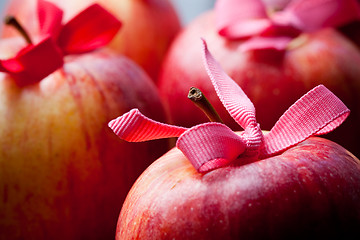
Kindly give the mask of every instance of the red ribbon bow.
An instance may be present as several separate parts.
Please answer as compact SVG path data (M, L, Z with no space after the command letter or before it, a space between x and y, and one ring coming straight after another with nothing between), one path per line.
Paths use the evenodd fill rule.
M176 145L190 161L199 172L205 172L228 165L237 159L248 162L268 157L278 153L312 136L328 133L337 127L346 119L350 112L348 108L330 91L322 85L315 87L296 102L283 114L269 133L263 135L255 116L255 109L252 103L242 90L222 69L209 52L204 40L204 57L205 67L218 96L229 113L244 130L239 136L224 124L211 122L198 125L191 128L185 128L156 122L142 115L139 110L134 109L109 123L109 127L122 139L132 142L138 142L155 139L173 137L179 137Z
M42 40L36 44L30 44L23 49L13 58L0 61L0 71L8 73L16 81L18 85L23 86L35 83L41 80L62 66L64 62L63 59L65 55L83 53L91 51L103 46L109 43L121 27L121 22L114 16L98 4L91 5L66 23L62 24L63 11L54 4L43 0L38 0L38 14L40 29Z
M270 49L285 50L291 40L302 32L312 32L327 27L338 27L355 20L360 20L360 7L357 0L292 0L283 10L270 13L266 7L262 0L217 0L215 7L216 21L216 27L220 35L230 39L248 39L239 48L244 51L260 49Z

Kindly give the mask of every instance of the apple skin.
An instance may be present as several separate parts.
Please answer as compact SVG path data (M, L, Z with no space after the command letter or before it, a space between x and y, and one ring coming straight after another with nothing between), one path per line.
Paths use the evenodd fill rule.
M141 239L197 239L302 239L332 237L343 239L356 236L360 233L360 162L356 157L339 145L327 139L313 137L273 157L241 165L241 160L238 159L238 165L225 167L203 174L197 172L180 150L174 148L153 163L138 179L127 196L119 217L116 234L116 240Z
M197 87L204 93L227 125L234 130L241 130L238 125L225 110L217 96L202 65L201 37L207 41L209 49L227 74L238 83L254 104L259 124L263 130L270 130L282 114L298 99L308 91L319 84L323 84L341 99L351 111L350 117L336 132L329 135L330 139L340 144L357 156L360 156L359 139L360 133L360 81L360 51L353 43L337 31L330 29L326 29L310 34L303 34L292 43L291 49L286 51L284 55L274 52L242 52L238 49L243 41L230 41L218 35L215 29L214 13L210 11L200 16L187 26L175 39L164 61L158 84L160 94L168 105L172 122L176 125L190 127L206 121L206 116L193 105L191 101L184 100L190 87Z
M116 55L107 50L101 50L90 53L65 58L65 65L38 83L20 89L8 75L0 73L0 160L0 239L114 239L117 218L126 195L136 179L146 167L168 150L168 140L136 144L130 144L119 139L106 125L109 121L135 107L140 108L154 118L166 121L166 116L155 85L142 69L127 58ZM23 43L22 39L4 39L0 43L0 52L3 58Z
M64 20L66 21L91 4L96 2L100 4L121 20L123 24L122 28L110 44L109 47L119 53L123 54L142 66L153 80L157 80L159 70L165 54L173 39L181 28L180 21L170 0L75 0L47 0L56 4L64 10ZM32 35L38 35L38 22L33 20L37 18L36 6L37 0L10 0L7 7L6 14L10 14L16 16L17 18ZM18 35L13 29L5 26L3 29L3 37Z

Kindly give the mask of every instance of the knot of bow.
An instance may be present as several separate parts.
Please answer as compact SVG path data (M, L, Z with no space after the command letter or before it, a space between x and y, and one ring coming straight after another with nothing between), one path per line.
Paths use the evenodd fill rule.
M256 120L254 105L239 86L224 72L219 64L209 52L205 41L203 41L203 52L205 67L218 96L226 109L238 124L245 130L238 135L223 123L210 122L197 125L191 128L186 128L157 122L144 116L138 109L134 109L110 122L109 127L122 139L132 142L138 142L161 138L178 137L176 145L199 172L205 172L228 165L236 160L246 159L255 160L265 158L283 151L312 136L328 133L337 127L346 119L350 112L340 99L324 86L320 85L311 90L293 104L280 118L268 134L263 134Z

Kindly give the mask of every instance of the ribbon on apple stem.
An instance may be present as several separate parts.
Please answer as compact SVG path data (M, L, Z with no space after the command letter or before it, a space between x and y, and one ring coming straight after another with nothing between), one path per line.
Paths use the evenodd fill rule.
M204 62L208 74L219 98L226 109L233 118L244 130L241 134L237 134L224 124L216 122L203 123L190 128L186 128L157 122L148 118L135 109L109 122L109 127L122 139L132 142L138 142L161 138L178 137L176 145L184 154L199 172L207 172L227 165L235 161L254 161L268 157L281 152L303 141L312 136L328 133L336 128L346 119L350 112L348 108L332 92L322 85L316 87L307 93L292 105L280 118L268 134L264 135L256 119L254 105L239 86L225 73L219 64L213 57L208 49L205 41L203 41L204 51Z
M268 49L285 50L293 38L304 32L311 32L328 27L338 27L360 19L360 5L357 0L292 0L282 10L270 11L262 0L217 0L215 5L216 27L219 34L228 39L242 39L247 40L240 46L240 50L247 51L251 50Z
M15 57L4 60L0 60L0 71L7 73L15 80L18 85L23 86L29 85L38 82L62 66L64 62L63 58L67 55L85 53L104 46L111 41L121 27L121 22L109 12L98 4L93 4L82 11L65 24L62 23L63 15L63 11L53 3L43 0L38 0L38 13L40 32L42 37L41 41L35 44L28 44L25 48L21 49Z

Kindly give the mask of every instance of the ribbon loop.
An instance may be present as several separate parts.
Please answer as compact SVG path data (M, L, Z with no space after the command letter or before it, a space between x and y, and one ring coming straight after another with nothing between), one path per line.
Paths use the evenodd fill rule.
M59 7L52 3L44 0L38 0L38 5L37 7L39 23L40 33L43 35L50 35L54 37L54 39L56 39L62 26L63 12Z
M346 119L350 112L350 111L342 102L342 101L323 85L319 85L307 93L289 108L280 118L271 130L264 138L264 148L262 153L263 157L277 153L286 149L302 141L311 136L324 134L330 132L342 123Z
M118 19L98 4L93 4L81 12L64 25L61 30L57 42L59 46L65 54L73 54L82 53L94 50L107 44L112 40L122 25Z

